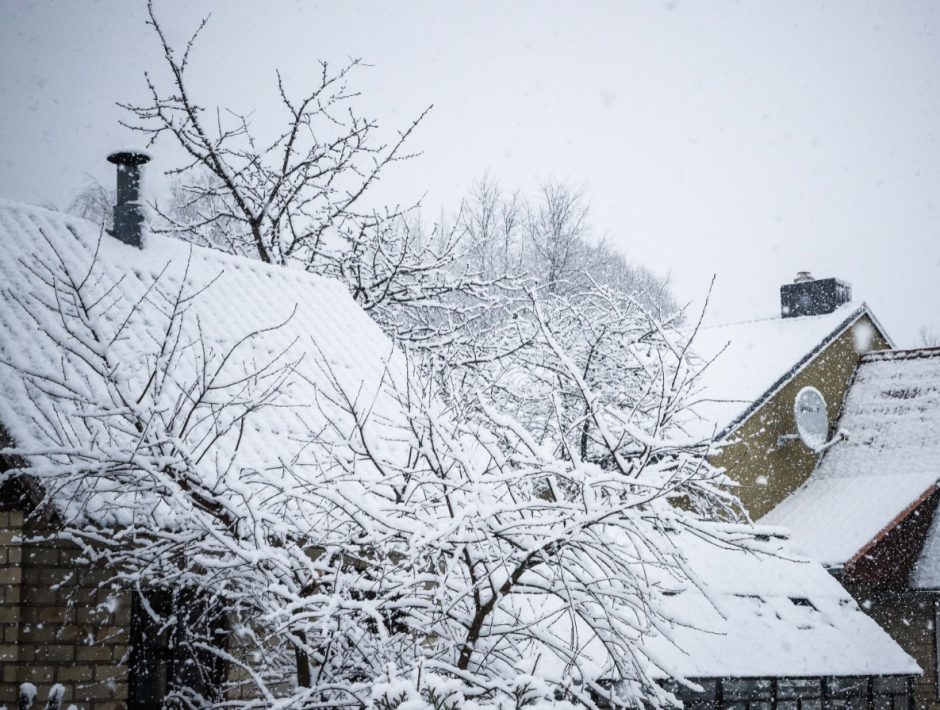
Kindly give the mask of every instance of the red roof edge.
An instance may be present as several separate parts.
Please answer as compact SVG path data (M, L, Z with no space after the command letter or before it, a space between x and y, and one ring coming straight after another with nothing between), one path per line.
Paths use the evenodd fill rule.
M933 484L927 489L893 519L854 555L845 563L844 568L848 570L852 566L867 554L900 524L905 520L938 489L938 484Z

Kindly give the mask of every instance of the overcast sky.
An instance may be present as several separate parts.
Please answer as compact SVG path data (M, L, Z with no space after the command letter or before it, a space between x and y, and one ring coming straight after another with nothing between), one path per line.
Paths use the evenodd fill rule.
M670 276L681 300L701 298L713 273L719 278L712 316L723 321L774 314L778 308L778 287L802 269L851 281L856 299L867 301L899 345L915 345L921 325L940 333L940 2L773 2L447 3L177 2L157 0L156 7L173 41L183 41L207 11L213 15L192 59L194 93L203 105L223 104L253 114L260 131L275 129L279 116L272 85L276 67L299 92L310 85L319 58L339 63L355 55L373 65L357 78L362 110L381 120L389 138L431 103L435 106L411 142L422 156L389 172L374 199L402 203L422 196L429 215L453 208L472 182L486 172L509 189L534 190L541 179L559 179L587 188L595 236L608 236L632 259ZM144 99L143 70L165 86L167 77L141 2L0 1L0 197L64 207L87 174L111 182L108 149L133 142L114 102ZM173 165L171 147L158 145L151 175Z

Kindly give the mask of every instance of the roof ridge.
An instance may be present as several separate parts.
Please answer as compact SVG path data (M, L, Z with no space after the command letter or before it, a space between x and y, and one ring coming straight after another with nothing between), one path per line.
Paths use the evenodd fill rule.
M915 348L874 351L865 354L860 358L860 362L871 362L893 360L925 359L927 358L940 357L940 346Z
M807 320L819 318L821 316L833 314L844 306L853 307L852 311L854 312L867 305L864 301L850 301L841 304L828 313L824 314L785 317L778 315L749 318L739 320L716 323L702 324L701 329L708 329L721 328L738 325L775 321L797 322Z
M302 278L328 284L332 287L341 289L346 293L350 293L346 285L334 277L318 273L291 265L265 262L240 253L231 253L206 244L200 244L167 234L151 231L148 235L148 239L154 239L156 243L168 244L170 248L186 249L197 255L204 254L218 262L221 267L247 265L254 269L271 274L289 274ZM102 225L88 218L74 215L56 208L41 206L0 196L0 211L7 210L14 212L41 213L62 220L68 225L78 225L92 229L100 233L99 237L110 239L109 233L102 229ZM149 249L145 246L141 251L146 253Z

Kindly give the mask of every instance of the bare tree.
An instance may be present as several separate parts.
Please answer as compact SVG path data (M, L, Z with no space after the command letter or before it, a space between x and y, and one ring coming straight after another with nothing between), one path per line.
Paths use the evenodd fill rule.
M516 194L506 196L488 176L478 183L462 205L457 222L475 248L464 256L469 268L487 274L502 273L507 275L498 294L492 294L499 305L468 325L473 331L472 345L448 356L450 364L466 367L465 378L498 394L499 404L541 437L556 437L559 426L551 399L545 394L554 390L566 403L563 427L577 420L582 434L578 455L588 458L594 434L592 421L583 419L574 403L581 397L572 380L561 375L556 356L539 335L542 326L534 319L533 299L539 302L557 342L566 351L591 387L617 396L620 407L644 407L641 383L648 374L641 353L659 351L683 340L673 331L683 317L670 294L667 280L629 262L605 242L590 240L584 194L557 183L547 183L533 202Z
M66 210L69 214L89 220L106 229L110 229L112 221L112 209L116 201L116 195L115 190L106 188L91 176L86 176L85 183L77 192Z
M919 331L919 339L921 347L940 347L940 336L933 329L926 326L922 326Z
M171 91L160 91L148 72L145 76L151 102L145 105L120 104L134 117L123 125L145 137L150 144L163 134L170 135L191 161L169 174L183 177L198 168L215 178L189 181L180 187L192 203L218 200L228 208L223 212L214 211L201 221L179 224L170 217L171 226L185 236L222 219L240 227L239 233L229 235L231 250L271 263L283 264L296 260L313 268L328 248L326 242L333 231L344 237L377 224L380 216L356 210L361 199L389 164L410 157L402 152L403 145L427 111L423 113L389 145L377 144L373 134L379 126L375 120L356 115L352 103L357 94L347 84L352 73L363 64L357 58L335 71L322 61L318 85L297 100L290 97L279 71L276 85L286 117L284 130L265 140L255 135L248 115L228 109L209 116L191 95L186 77L195 41L208 20L203 20L180 54L174 49L155 15L152 3L148 3L149 23L159 39L171 78ZM384 220L398 213L381 215Z
M187 79L190 62L204 20L181 52L174 49L150 3L149 22L158 37L171 78L171 88L163 91L149 73L145 76L151 100L145 105L122 104L132 117L123 124L151 143L166 135L183 150L189 162L168 172L175 180L170 204L155 206L162 222L155 230L270 263L299 265L307 270L346 282L357 301L395 337L428 339L427 323L441 328L448 320L432 316L442 299L467 296L479 281L475 274L453 269L462 248L457 231L439 229L435 235L417 235L411 207L369 209L364 199L389 166L413 156L404 147L429 108L386 144L378 140L378 121L355 113L357 93L348 83L364 64L358 58L335 70L323 61L316 87L299 97L292 97L282 76L277 72L277 87L285 120L283 130L269 136L258 136L248 115L228 109L208 113L193 96Z
M465 254L465 259L472 262L474 269L478 270L487 278L522 275L527 269L526 261L531 247L524 235L526 228L526 205L518 191L506 196L496 181L486 175L471 187L471 193L464 198L455 221L459 229L464 230L469 236L470 247Z
M207 618L224 613L247 630L269 607L271 595L253 584L265 576L269 585L307 586L316 575L302 536L277 525L277 509L284 504L282 485L270 488L250 470L229 468L247 420L280 401L282 385L297 363L281 350L249 370L233 365L239 353L265 334L251 331L223 352L198 339L199 325L188 312L202 289L189 287L185 274L176 287L165 283L161 272L130 305L110 297L121 285L110 281L96 258L90 265L71 264L61 258L53 264L22 262L40 287L28 294L4 294L29 317L48 319L39 337L61 354L58 369L40 370L25 362L7 361L2 364L22 372L43 432L43 443L22 453L34 461L30 468L4 475L29 475L38 481L50 506L61 514L61 537L81 546L89 563L112 572L108 580L147 599L162 592L201 605L202 613L177 624L176 607L168 613L146 602L143 607L159 625L176 630L174 644L190 649L194 664L201 654L228 659L228 644ZM144 377L131 378L115 353L134 321L142 317L155 319L134 365ZM247 672L247 682L258 697L273 698L268 685L273 671L285 663L275 643L265 674ZM215 696L200 697L200 688L179 685L168 700L205 705L219 699ZM210 468L199 467L203 458L215 456L235 442L226 461ZM303 656L304 646L288 628L285 647ZM259 497L235 493L232 476L251 486ZM263 645L268 637L241 633L240 645ZM55 402L54 412L45 407L45 401Z
M491 177L485 176L473 186L463 201L455 221L471 246L460 263L463 267L490 277L501 276L539 288L544 293L567 294L592 288L595 284L620 291L658 313L661 318L670 318L679 310L670 292L668 279L657 276L641 265L632 263L605 239L592 239L589 221L589 209L584 191L556 182L544 182L534 198L526 198L517 191L507 195Z
M538 200L527 216L527 230L537 256L536 273L543 275L545 287L551 292L557 290L558 284L590 269L592 254L584 238L587 230L588 209L582 190L572 190L558 182L547 182L542 185Z
M655 612L657 591L649 580L661 575L685 580L681 550L672 544L669 530L686 529L709 538L704 516L733 511L736 501L722 489L723 477L706 463L707 448L669 436L693 378L681 349L660 349L650 340L645 355L645 377L637 384L649 394L647 406L623 407L610 390L595 390L553 334L557 330L536 300L531 306L544 348L554 355L554 372L559 381L542 392L556 425L549 437L540 437L474 383L460 395L455 395L467 382L457 368L439 374L459 379L446 389L414 370L394 387L408 422L408 445L399 456L386 455L375 440L377 426L368 403L356 404L356 395L334 382L334 404L357 421L349 449L333 459L327 479L363 483L357 472L371 466L386 487L378 500L356 511L363 562L373 580L372 597L391 643L399 643L397 668L408 667L399 659L416 658L426 673L462 681L445 693L432 678L416 689L429 707L460 707L454 692L491 700L499 707L512 707L512 699L527 698L518 705L550 704L560 698L582 707L596 707L600 696L617 707L643 700L657 705L669 699L649 676L650 661L638 640L667 621ZM565 667L561 678L540 678L539 656ZM581 655L589 638L602 649L604 671L589 670L598 654ZM593 449L581 455L584 421L591 423ZM613 696L605 680L618 679L620 697ZM396 707L393 690L378 707ZM563 379L571 384L570 401L565 402ZM406 632L394 642L396 625ZM345 502L361 499L347 492Z

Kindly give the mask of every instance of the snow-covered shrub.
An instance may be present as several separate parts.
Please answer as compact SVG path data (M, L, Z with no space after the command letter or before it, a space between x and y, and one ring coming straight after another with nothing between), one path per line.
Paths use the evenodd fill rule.
M488 702L470 699L465 695L466 686L454 679L425 671L419 668L402 677L395 676L377 679L365 710L520 710L524 708L528 710L573 710L576 706L555 696L558 691L537 677L521 675L515 678L508 695Z

